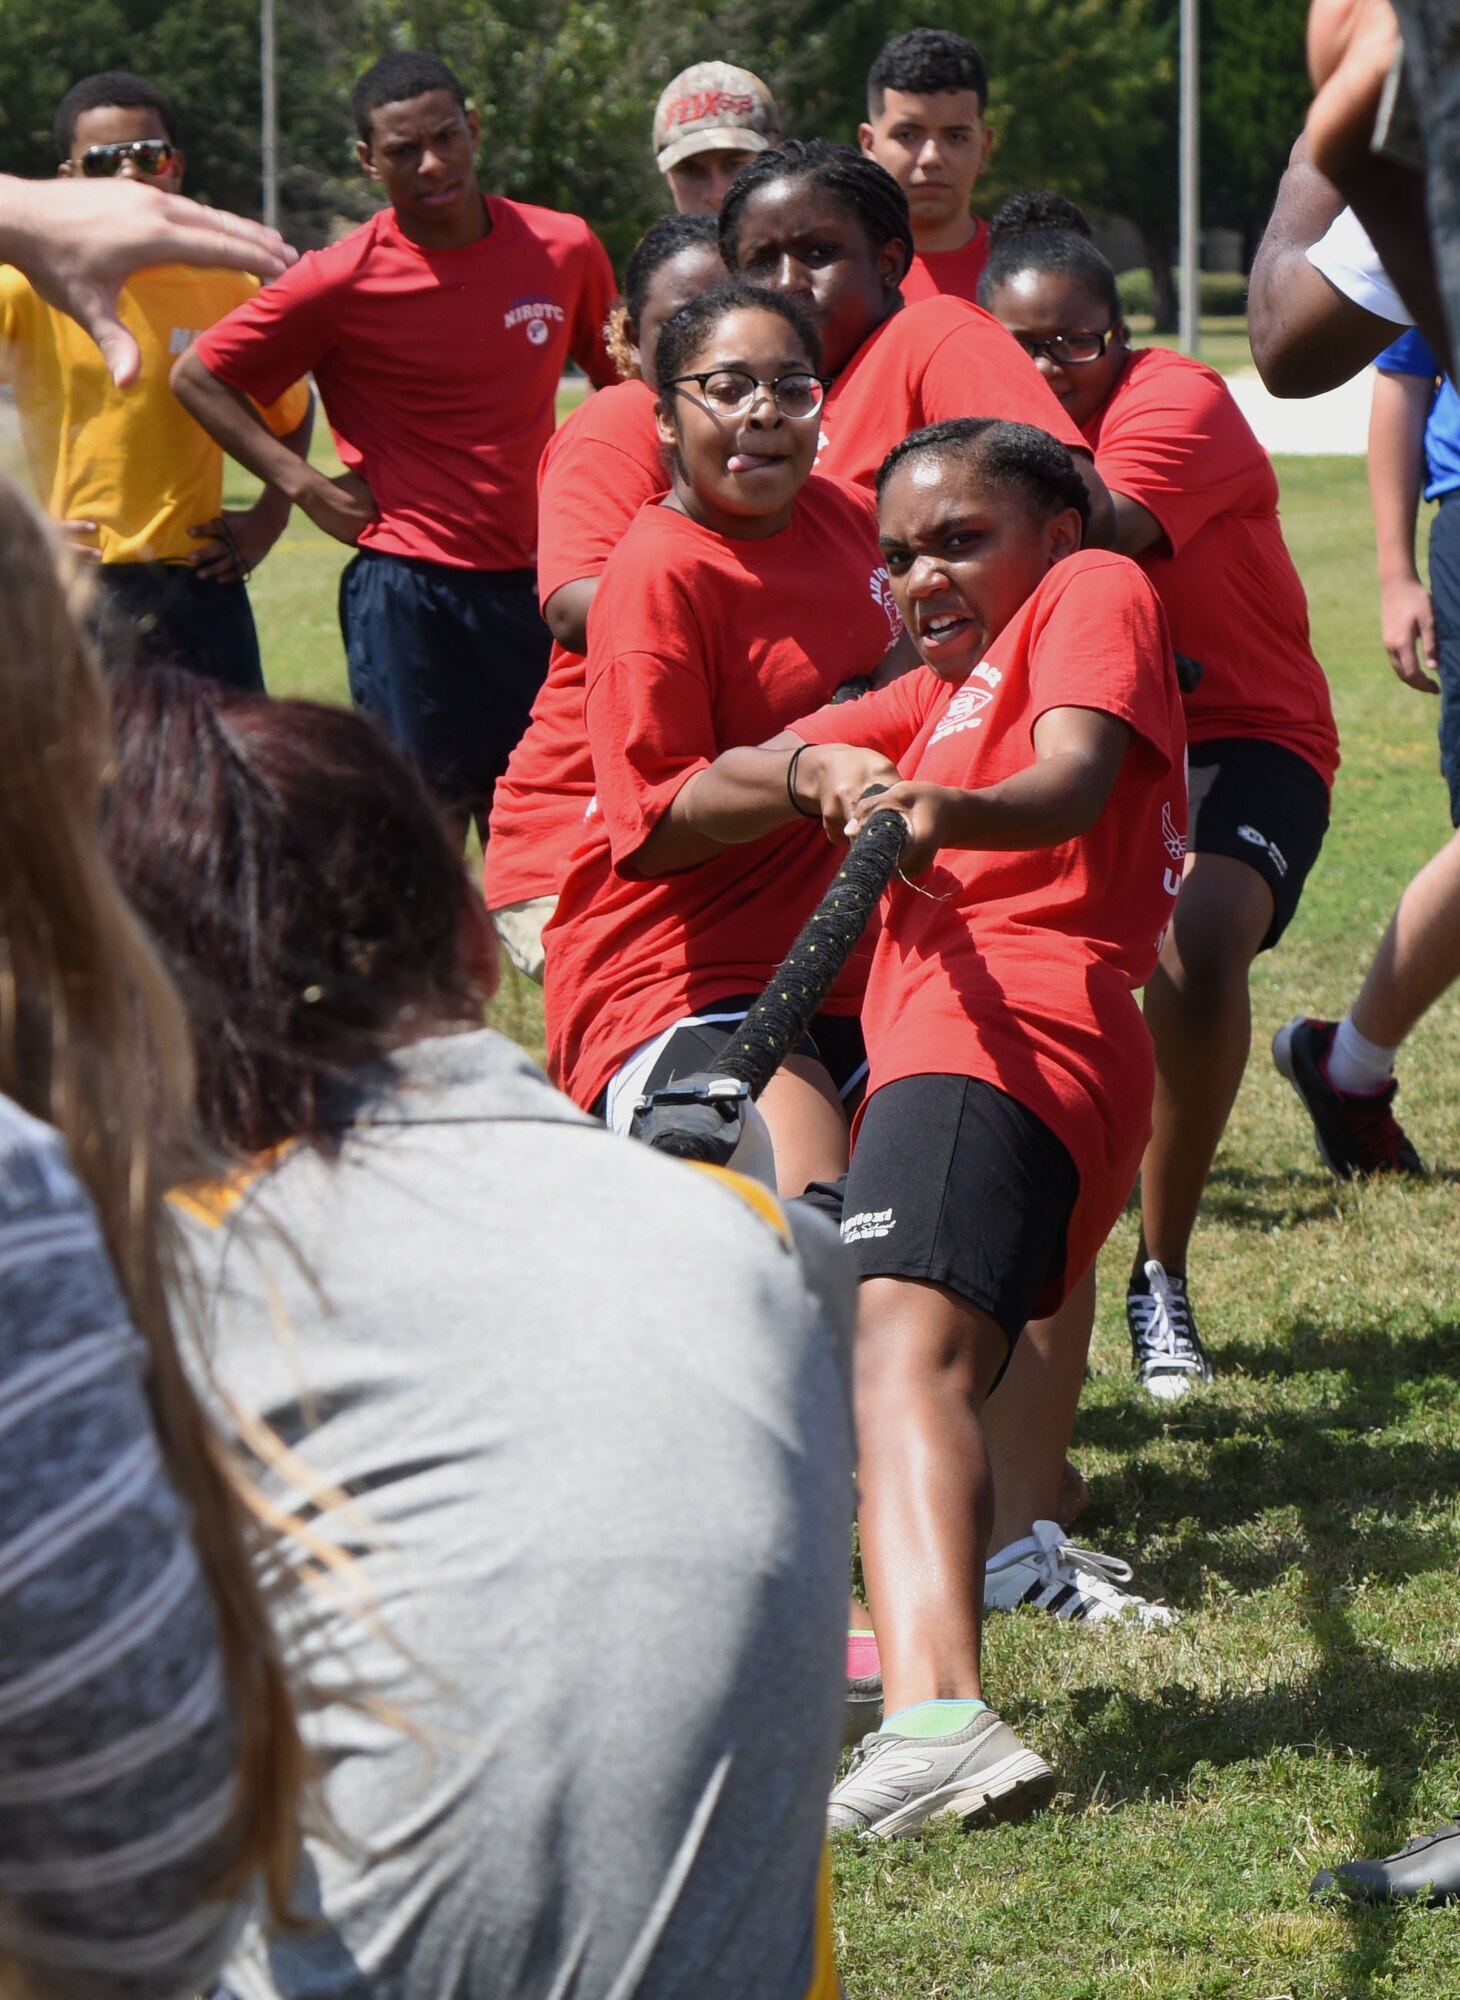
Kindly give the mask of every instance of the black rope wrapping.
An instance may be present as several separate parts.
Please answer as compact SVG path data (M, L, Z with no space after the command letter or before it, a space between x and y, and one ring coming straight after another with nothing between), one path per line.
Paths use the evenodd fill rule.
M758 1098L783 1060L801 1040L865 930L898 865L910 829L900 813L882 809L872 814L853 842L847 858L742 1025L711 1066L710 1075L729 1076L748 1084L752 1099Z

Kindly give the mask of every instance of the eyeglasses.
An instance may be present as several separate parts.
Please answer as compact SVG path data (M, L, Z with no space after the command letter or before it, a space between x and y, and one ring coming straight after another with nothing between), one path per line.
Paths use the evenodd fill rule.
M1014 333L1013 338L1033 360L1043 354L1056 366L1081 365L1093 362L1102 357L1115 329L1110 327L1102 331L1075 332L1041 340Z
M767 380L739 370L723 369L700 374L689 374L666 381L660 386L671 389L692 383L699 387L703 404L715 417L735 418L753 404L760 389L768 390L778 414L790 420L804 419L816 413L824 401L827 385L821 377L809 372L793 372Z
M164 139L140 139L135 141L93 145L87 148L81 158L80 165L83 176L92 178L116 176L125 161L129 160L143 173L151 177L160 176L172 162L176 150L172 143Z

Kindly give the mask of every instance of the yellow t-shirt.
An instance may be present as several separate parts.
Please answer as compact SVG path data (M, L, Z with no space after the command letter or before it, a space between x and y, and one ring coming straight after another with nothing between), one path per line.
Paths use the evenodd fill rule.
M196 549L186 530L216 517L222 505L223 451L178 403L169 386L169 369L195 337L253 294L258 283L244 273L170 265L137 272L120 296L120 317L139 342L142 357L140 378L129 391L116 390L91 335L68 316L43 302L17 268L0 266L0 373L12 382L29 466L38 496L54 519L95 519L104 563L182 560ZM272 431L281 437L298 428L308 409L309 386L302 380L261 413Z

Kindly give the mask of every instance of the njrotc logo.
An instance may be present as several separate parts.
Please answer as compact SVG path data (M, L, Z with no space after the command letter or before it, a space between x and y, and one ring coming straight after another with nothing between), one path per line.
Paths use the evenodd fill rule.
M509 330L518 326L522 327L530 344L540 346L550 341L552 326L565 323L564 309L552 299L537 297L514 301L504 316L504 327Z
M892 638L896 639L903 631L903 622L895 601L887 568L881 565L869 574L869 589L873 602L880 606L887 617Z

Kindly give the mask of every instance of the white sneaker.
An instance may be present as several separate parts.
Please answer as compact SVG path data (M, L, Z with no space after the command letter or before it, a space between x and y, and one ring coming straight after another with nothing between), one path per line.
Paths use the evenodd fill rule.
M939 1738L909 1738L883 1732L868 1735L853 1756L848 1771L832 1791L828 1813L828 1831L888 1837L912 1832L929 1820L951 1814L968 1829L1025 1817L1047 1803L1055 1790L1055 1776L1043 1759L1025 1746L992 1710L984 1709L962 1732Z
M1062 1618L1094 1623L1125 1618L1146 1628L1171 1626L1178 1622L1176 1612L1118 1587L1132 1580L1133 1571L1125 1561L1074 1546L1064 1539L1064 1530L1052 1520L1035 1521L1032 1536L999 1553L986 1570L984 1602L985 1612L1009 1610L1028 1604Z

